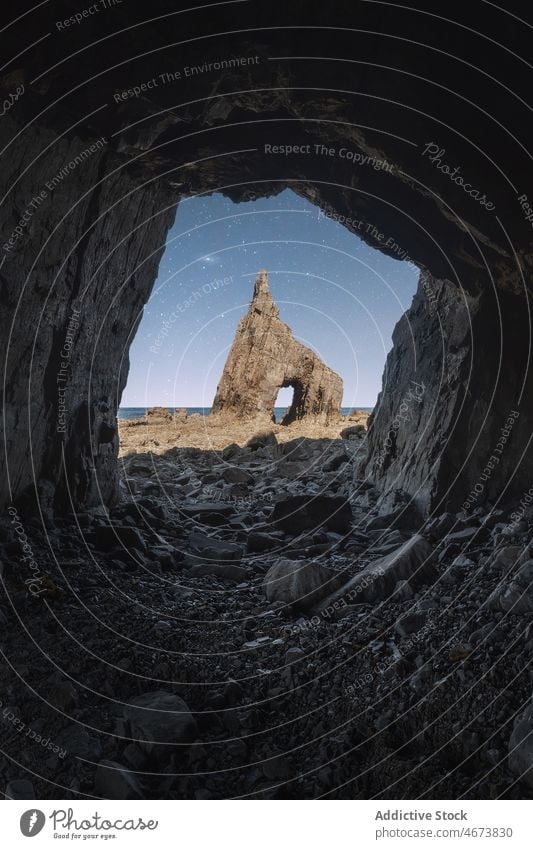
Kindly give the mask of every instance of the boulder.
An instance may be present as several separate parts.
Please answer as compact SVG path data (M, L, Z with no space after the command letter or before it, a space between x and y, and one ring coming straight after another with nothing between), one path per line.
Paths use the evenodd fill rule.
M15 779L8 783L5 790L5 798L13 800L31 800L36 799L35 790L32 782L26 779Z
M235 466L231 466L224 469L222 476L226 483L239 484L249 484L253 483L253 478L251 474L245 470Z
M242 448L236 443L231 443L222 450L221 455L223 460L229 460L245 456L247 456L247 450Z
M153 407L146 410L146 418L151 421L168 421L172 420L173 416L167 408L161 407Z
M497 549L488 560L483 567L489 571L508 571L516 568L528 561L528 555L523 546L515 545L506 545Z
M142 750L149 756L154 755L160 760L168 760L172 754L173 748L190 742L196 738L196 723L186 703L180 698L172 693L164 691L152 691L137 697L124 707L124 717L129 724L132 739L138 741Z
M311 608L327 596L343 582L343 578L338 574L314 561L280 559L273 564L264 578L263 585L268 601L273 602L280 602L304 610Z
M503 590L500 595L500 606L506 612L511 612L514 614L524 614L533 613L533 560L529 560L521 566L516 574L511 581L508 587Z
M358 438L362 438L366 433L366 427L361 424L356 424L343 429L340 434L341 438L345 440L349 440Z
M344 450L335 453L326 460L322 465L322 470L325 472L332 472L336 471L343 465L348 461L348 457Z
M276 536L263 531L255 531L251 530L247 539L247 552L252 553L258 553L274 549L281 545L280 539Z
M281 444L279 447L279 452L286 461L297 462L303 462L308 463L312 457L314 444L312 440L300 437Z
M261 448L277 448L278 443L275 435L273 431L264 431L256 434L250 438L246 444L246 448L248 448L255 451Z
M185 556L185 561L186 565L193 566L217 563L230 563L238 565L242 559L243 549L241 545L232 542L211 537L198 532L193 532L190 536L188 542L188 550Z
M343 496L309 495L297 495L285 498L276 502L269 521L276 528L292 534L298 534L305 530L326 527L341 534L347 533L350 529L353 516L350 503Z
M87 731L83 726L73 724L64 728L57 736L55 741L58 746L72 756L87 760L96 761L102 756L102 747L99 739L90 736Z
M334 607L334 605L356 600L357 603L382 601L392 594L399 581L408 581L410 587L433 580L435 576L433 561L434 557L433 549L429 542L420 535L416 534L392 553L376 560L323 600L319 607L321 611Z
M276 472L280 477L293 480L309 475L309 467L308 463L284 460L277 465Z

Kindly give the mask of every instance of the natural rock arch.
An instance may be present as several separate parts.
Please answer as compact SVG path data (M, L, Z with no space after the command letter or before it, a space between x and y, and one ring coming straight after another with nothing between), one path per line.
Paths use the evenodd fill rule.
M234 417L273 420L276 397L280 388L292 386L294 390L293 401L283 420L284 424L310 417L327 422L340 416L343 390L342 379L322 362L315 353L295 339L290 328L280 318L278 309L271 296L267 271L258 274L248 312L239 324L213 403L213 414Z
M363 4L354 28L351 3L333 2L328 5L328 29L323 30L323 4L296 2L274 9L258 3L240 4L238 25L229 6L209 7L209 33L203 15L169 16L165 4L155 3L149 29L142 24L146 4L128 2L126 28L119 8L90 19L64 40L65 57L56 38L41 41L36 51L22 51L51 26L44 6L10 27L12 55L21 55L0 81L5 94L24 83L26 94L3 117L0 128L4 167L2 239L4 258L0 273L2 339L9 340L3 370L3 502L32 500L38 479L41 501L61 510L112 501L116 493L116 411L127 374L127 349L152 287L175 205L194 193L222 191L236 201L275 193L288 186L317 204L319 214L334 215L361 238L392 256L408 256L424 271L414 303L397 327L368 441L369 452L364 472L387 487L402 487L425 509L460 506L483 473L511 411L518 412L502 458L484 483L483 499L514 498L530 486L533 389L529 368L532 237L520 199L530 161L522 143L524 121L519 99L530 91L520 56L528 54L528 30L513 25L512 50L497 43L511 37L505 12L488 6L447 3L439 15L425 16L424 45L413 43L410 12L388 5L385 25L380 4ZM198 62L199 44L207 66L221 58L218 33L224 33L224 53L260 57L256 63L190 77L185 93L167 74ZM382 450L414 384L424 387L424 402L411 402L408 425L394 431L394 453ZM472 186L482 187L495 206L495 215L449 179L457 164ZM66 412L64 429L59 425L58 374L68 371L61 402ZM441 148L448 173L423 152L433 141ZM328 58L268 61L270 56L294 56L295 34L303 55ZM477 32L482 18L483 37L461 41L456 32ZM154 80L158 83L136 95L131 83ZM441 57L431 80L427 53ZM101 46L97 51L83 48L86 35ZM63 357L66 336L73 336L68 358ZM73 311L79 309L78 326L71 332ZM109 20L117 22L117 33L108 34ZM500 82L490 74L497 59ZM357 165L340 151L358 154ZM292 154L272 152L280 144Z

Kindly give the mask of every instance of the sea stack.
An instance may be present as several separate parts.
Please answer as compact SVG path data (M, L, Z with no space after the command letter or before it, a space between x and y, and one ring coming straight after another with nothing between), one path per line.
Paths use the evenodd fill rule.
M247 314L239 323L214 400L212 414L248 419L254 418L272 421L274 417L274 407L279 388L292 386L294 390L293 401L282 422L286 424L309 417L313 417L326 423L339 418L343 391L342 378L324 364L314 352L296 340L289 326L280 319L279 311L270 294L268 272L260 271L256 279L253 296Z

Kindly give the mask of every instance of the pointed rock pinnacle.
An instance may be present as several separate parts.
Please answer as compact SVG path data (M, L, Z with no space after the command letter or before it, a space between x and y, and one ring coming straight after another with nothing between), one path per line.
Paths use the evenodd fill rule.
M271 421L274 416L274 407L279 388L292 386L294 390L293 402L284 419L284 424L307 417L313 417L328 421L340 416L343 388L342 379L322 362L316 354L295 339L289 326L282 321L269 289L268 273L260 270L255 281L253 297L247 313L239 324L214 400L212 411L214 415L222 413L237 418L263 418Z

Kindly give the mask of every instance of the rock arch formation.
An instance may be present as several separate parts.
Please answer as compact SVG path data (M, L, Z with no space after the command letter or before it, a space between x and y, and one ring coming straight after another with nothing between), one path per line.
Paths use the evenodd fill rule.
M253 297L246 315L239 324L232 347L229 353L213 404L213 414L234 416L238 418L260 418L273 419L276 396L280 388L292 386L294 390L293 401L283 420L284 425L310 416L327 421L339 417L343 390L342 379L322 362L315 353L294 339L291 329L279 318L279 311L271 296L267 271L262 271L258 275L255 283Z

